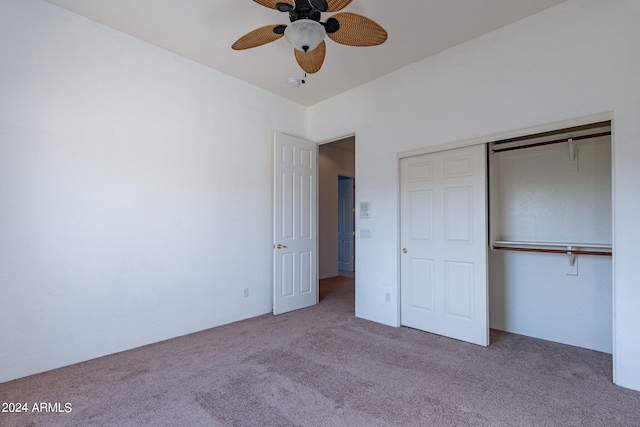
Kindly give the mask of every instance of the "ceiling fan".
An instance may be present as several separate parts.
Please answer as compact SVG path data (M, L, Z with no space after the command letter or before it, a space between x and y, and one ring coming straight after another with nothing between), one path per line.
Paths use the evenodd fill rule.
M231 47L235 50L242 50L260 46L284 37L294 46L294 55L299 65L306 73L313 74L320 70L324 61L326 51L326 47L324 39L326 35L334 41L341 44L358 47L379 45L385 42L388 34L384 28L369 18L355 13L345 12L336 13L324 22L320 21L322 12L338 12L350 4L352 0L254 0L257 4L289 14L291 24L287 25L278 24L264 26L250 32L238 39Z

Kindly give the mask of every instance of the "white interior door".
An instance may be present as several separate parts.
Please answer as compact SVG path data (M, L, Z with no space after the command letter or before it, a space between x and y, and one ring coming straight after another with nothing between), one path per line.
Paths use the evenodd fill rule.
M274 243L273 247L274 295L273 313L278 314L318 304L317 251L317 145L309 141L275 132L274 141Z
M355 208L354 195L354 178L340 177L338 181L338 269L341 271L347 271L351 272L355 271L355 238L354 233L355 229L354 206Z
M401 159L401 262L401 321L403 325L485 346L489 345L487 267L487 200L486 153L484 144Z

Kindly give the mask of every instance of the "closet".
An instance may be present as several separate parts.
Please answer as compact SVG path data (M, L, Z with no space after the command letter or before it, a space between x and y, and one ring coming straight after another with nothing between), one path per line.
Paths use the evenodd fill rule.
M612 353L612 215L611 122L603 122L497 142L488 145L489 211L489 320L491 328L609 353Z

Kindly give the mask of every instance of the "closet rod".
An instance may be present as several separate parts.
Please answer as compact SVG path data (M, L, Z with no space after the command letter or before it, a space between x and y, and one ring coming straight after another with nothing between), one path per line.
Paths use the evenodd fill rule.
M578 136L571 138L566 138L550 141L529 144L517 146L498 149L495 149L491 152L495 153L514 150L534 147L554 144L567 142L571 139L573 141L588 139L605 136L611 136L611 131L593 134ZM509 143L509 141L495 142L494 144L498 144Z
M605 256L612 256L611 252L596 251L580 250L570 250L550 249L530 248L516 247L498 246L494 246L493 249L497 250L518 251L527 252L552 253L559 254L584 255Z

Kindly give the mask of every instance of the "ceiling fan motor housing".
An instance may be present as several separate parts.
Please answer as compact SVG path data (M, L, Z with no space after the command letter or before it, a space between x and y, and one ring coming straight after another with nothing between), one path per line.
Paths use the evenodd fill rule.
M324 23L320 22L322 12L326 11L328 7L326 0L295 0L295 8L290 4L281 2L276 4L276 8L280 11L289 13L289 18L292 23L304 19L306 19L317 22L324 26L326 33L335 33L340 27L339 23L335 18L330 18ZM284 34L286 26L277 26L272 30L277 34ZM306 49L303 51L312 50L314 49Z
M289 12L289 16L291 23L301 19L310 19L314 21L319 22L321 18L321 10L311 5L308 0L296 0L295 4L296 4L295 8L291 8L291 6L287 4L284 4L289 7L285 9ZM278 6L278 9L282 11L284 7L282 8ZM284 3L279 3L277 4L281 5ZM323 9L326 10L326 7Z

